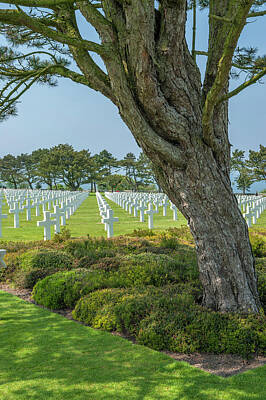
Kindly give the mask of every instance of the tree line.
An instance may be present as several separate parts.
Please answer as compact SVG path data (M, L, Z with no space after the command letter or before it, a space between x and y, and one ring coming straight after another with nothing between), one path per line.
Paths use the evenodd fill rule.
M142 153L137 157L132 153L127 153L123 159L119 160L106 150L101 151L99 154L92 155L88 149L78 151L68 144L60 144L49 149L38 149L29 154L26 153L15 156L11 154L6 155L0 159L0 177L1 185L11 188L38 188L42 188L44 184L50 189L66 189L74 191L80 189L83 184L90 184L90 191L103 190L132 190L136 191L148 189L154 189L155 179L151 163L147 157Z
M233 151L231 159L231 171L237 171L237 177L235 178L235 182L237 186L237 189L241 190L244 194L249 191L252 184L256 182L265 181L266 179L266 147L261 144L258 151L249 150L249 155L247 159L245 159L245 151L237 149Z

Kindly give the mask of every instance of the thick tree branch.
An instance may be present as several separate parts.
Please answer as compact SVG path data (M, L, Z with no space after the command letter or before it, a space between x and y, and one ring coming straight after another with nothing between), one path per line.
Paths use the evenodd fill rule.
M266 10L264 11L257 12L253 12L249 14L248 14L247 18L253 18L266 15Z
M75 46L69 45L69 48L78 66L86 79L89 83L91 88L97 91L99 91L105 96L111 100L114 104L118 104L112 91L109 78L95 62L87 51L81 48ZM75 11L72 9L67 8L69 7L63 8L61 7L58 13L58 20L62 22L60 22L60 29L63 35L69 36L77 41L82 40L78 27L76 19ZM110 51L107 51L106 54L110 55Z
M82 1L77 2L77 6L86 20L94 27L102 39L103 42L111 42L115 40L116 36L112 25L111 22L106 19L103 14L99 12L95 6L89 2L84 0Z
M100 55L105 53L104 47L96 43L86 40L69 37L54 30L49 28L41 22L36 18L29 17L26 13L21 10L18 11L14 10L0 10L0 21L7 24L27 27L33 31L58 42L69 45L89 51L95 52Z
M17 6L33 7L52 8L64 4L72 4L76 1L74 0L0 0L0 3L6 4L19 5Z
M264 68L264 69L247 81L240 85L235 89L227 94L228 95L223 96L218 100L217 104L227 100L236 95L251 85L255 83L264 76L266 75L266 68Z

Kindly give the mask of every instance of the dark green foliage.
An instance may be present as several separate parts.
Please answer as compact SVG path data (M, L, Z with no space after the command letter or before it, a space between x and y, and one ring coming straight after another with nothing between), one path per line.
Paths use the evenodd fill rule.
M92 263L97 261L99 259L105 257L110 257L115 256L115 251L114 244L110 241L103 238L97 239L98 238L92 239L89 238L85 240L81 240L71 241L67 242L64 249L73 256L78 259L85 257L89 257L92 261Z
M128 292L124 289L116 289L112 288L110 289L98 290L79 300L72 314L74 319L81 321L87 324L96 328L101 328L105 330L111 330L120 329L119 323L114 310L115 306L122 297Z
M93 270L100 270L108 272L115 271L119 269L121 265L122 259L122 257L116 256L114 257L105 257L100 259L97 263L90 266L90 269Z
M253 234L251 235L250 236L250 241L252 246L252 250L255 257L266 257L266 241L259 235Z
M78 300L83 296L97 289L116 286L115 280L101 274L96 271L92 272L81 269L75 270L64 272L59 272L51 276L49 276L37 283L34 287L32 296L35 302L51 309L56 309L73 308Z
M174 257L162 254L142 253L125 257L123 262L117 273L123 281L124 286L128 287L135 286L144 286L148 285L161 286L171 283L175 283L183 281L194 280L198 280L198 273L196 259L190 264L186 263L184 259L178 255Z
M73 268L73 264L74 260L71 256L63 252L57 251L50 251L42 249L43 250L31 250L25 253L20 256L17 263L17 267L14 273L13 279L17 286L27 288L33 288L37 281L60 270L69 270Z
M65 227L62 227L60 233L56 233L53 238L53 242L58 243L62 243L70 239L71 237L71 233L69 229Z
M228 353L239 354L247 358L256 353L265 354L266 348L266 323L264 315L257 315L243 316L236 314L224 314L207 310L196 304L193 294L193 288L189 286L169 285L162 288L156 288L152 286L138 289L109 289L99 290L80 299L73 312L73 317L93 327L111 331L116 330L121 331L128 335L134 335L138 343L143 344L157 350L166 349L171 351L188 353L193 352Z
M179 244L176 238L172 237L168 238L167 237L163 237L161 241L160 246L164 248L175 249L177 249L179 246Z
M136 229L132 232L134 233L132 233L127 236L136 237L150 237L155 236L155 233L150 229Z
M256 269L258 281L258 289L259 295L263 309L266 314L266 258L257 258L256 261Z
M149 285L153 285L159 287L171 283L187 281L193 277L195 279L194 290L197 291L197 301L199 301L201 294L200 284L197 278L197 271L194 265L190 268L171 257L164 255L145 254L141 254L116 258L103 258L102 261L91 266L89 271L82 271L82 270L59 273L49 277L40 282L34 287L33 298L37 303L50 308L69 308L74 307L75 303L78 299L86 294L98 289L104 288L129 287L141 287ZM65 300L69 298L72 300Z

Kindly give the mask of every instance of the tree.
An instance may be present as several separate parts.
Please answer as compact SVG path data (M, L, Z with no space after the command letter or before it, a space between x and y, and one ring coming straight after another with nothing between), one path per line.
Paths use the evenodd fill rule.
M8 183L13 188L17 189L19 185L19 184L23 182L23 180L21 176L21 172L22 166L20 162L19 157L16 157L10 154L9 154L0 159L0 179L4 182Z
M31 190L32 188L33 190L33 185L37 180L38 179L37 174L37 161L32 155L26 154L21 154L21 155L17 157L21 167L20 175L22 180L27 183Z
M125 176L129 185L134 191L138 191L139 181L138 183L138 178L137 165L136 158L134 154L130 152L131 153L127 153L123 160L122 159L120 163L123 168L124 168L125 174Z
M246 194L247 191L249 191L250 187L254 181L252 177L248 168L244 167L243 167L238 170L239 174L239 175L235 180L235 181L237 185L237 189L242 190L243 194Z
M57 166L57 179L62 182L70 190L74 191L79 189L81 185L87 182L87 176L89 172L91 165L91 159L90 154L88 150L75 151L71 145L65 144L60 144L50 149L50 157L52 160L52 164Z
M100 92L116 105L123 120L131 131L137 142L153 164L158 183L185 216L195 240L201 281L204 289L203 304L213 309L223 311L258 312L260 306L252 252L247 228L230 185L230 144L228 138L228 100L266 75L266 58L257 56L255 50L238 48L239 38L247 22L266 14L262 0L200 0L199 5L209 7L209 38L207 51L197 50L195 46L196 24L196 0L192 1L194 20L192 52L188 47L186 39L187 0L160 0L159 4L151 0L124 1L120 0L84 1L64 0L0 0L3 4L7 3L16 7L1 7L0 13L1 30L12 43L45 48L57 58L44 69L37 65L39 77L63 76ZM15 77L23 77L35 68L25 67L31 55L24 53L19 63L2 71L11 81ZM93 26L99 34L99 44L82 37L77 18L79 11L88 24ZM233 71L243 71L247 79L235 89L229 92L229 78ZM69 56L76 64L81 72L70 71L59 59L61 54ZM208 57L203 82L197 64L197 55ZM92 51L100 56L105 65L103 70L91 55Z
M111 191L124 190L128 189L128 186L125 176L117 174L111 174L113 175L109 175L104 178L99 185L99 190L104 191Z
M254 182L259 182L261 181L266 180L266 147L262 145L260 145L260 149L258 152L251 150L249 150L249 158L246 162L247 167L251 169L253 174Z
M39 149L32 152L32 157L37 160L38 160L37 165L37 176L38 176L41 183L45 183L48 187L51 190L57 187L57 183L59 178L59 174L57 161L51 151L51 149Z

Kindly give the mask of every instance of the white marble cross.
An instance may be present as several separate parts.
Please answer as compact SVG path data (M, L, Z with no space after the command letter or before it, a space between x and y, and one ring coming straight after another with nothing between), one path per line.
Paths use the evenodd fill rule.
M140 205L136 208L139 210L140 214L140 222L144 222L144 212L146 209L146 207L144 202L143 199L140 203Z
M64 226L66 225L66 218L65 214L66 210L66 206L64 202L61 203L60 211L62 212L61 219L61 225Z
M116 217L113 217L113 211L112 209L108 209L107 212L107 217L103 218L102 219L102 223L106 224L107 226L107 237L109 238L113 236L113 223L118 221L120 220Z
M133 209L134 215L133 213L134 217L136 217L138 216L138 209L139 203L137 199L134 199L131 204Z
M44 220L42 221L37 221L37 226L43 226L44 228L44 240L50 240L51 238L51 226L56 224L56 221L50 219L51 214L50 211L45 211L44 214Z
M144 211L146 212L144 213L148 215L148 228L151 229L154 227L153 222L153 214L157 213L155 209L154 211L153 208L152 202L149 202L148 205L148 210Z
M14 208L10 209L9 212L9 213L14 214L14 228L19 228L19 213L23 211L23 209L19 207L19 203L17 202L14 203Z
M163 208L163 216L167 216L168 199L169 198L165 197L162 204Z
M36 211L35 215L38 216L40 216L40 206L42 203L41 201L40 203L40 198L36 198L34 202L34 206L36 207Z
M0 206L0 237L2 237L2 219L7 218L7 215L6 214L2 214L2 206Z
M171 201L171 206L170 207L173 212L173 220L175 220L175 222L178 218L177 217L177 208Z
M50 217L55 218L56 223L55 224L55 233L60 233L60 217L61 217L65 216L65 212L60 209L59 205L55 205L57 206L54 206L54 213L51 214Z
M22 207L24 208L22 209L26 209L26 220L29 221L31 220L31 209L34 208L34 205L31 205L31 200L29 199L26 200L26 205Z
M5 249L0 249L0 267L4 267L5 268L7 267L3 259L4 255L5 257L6 251Z

